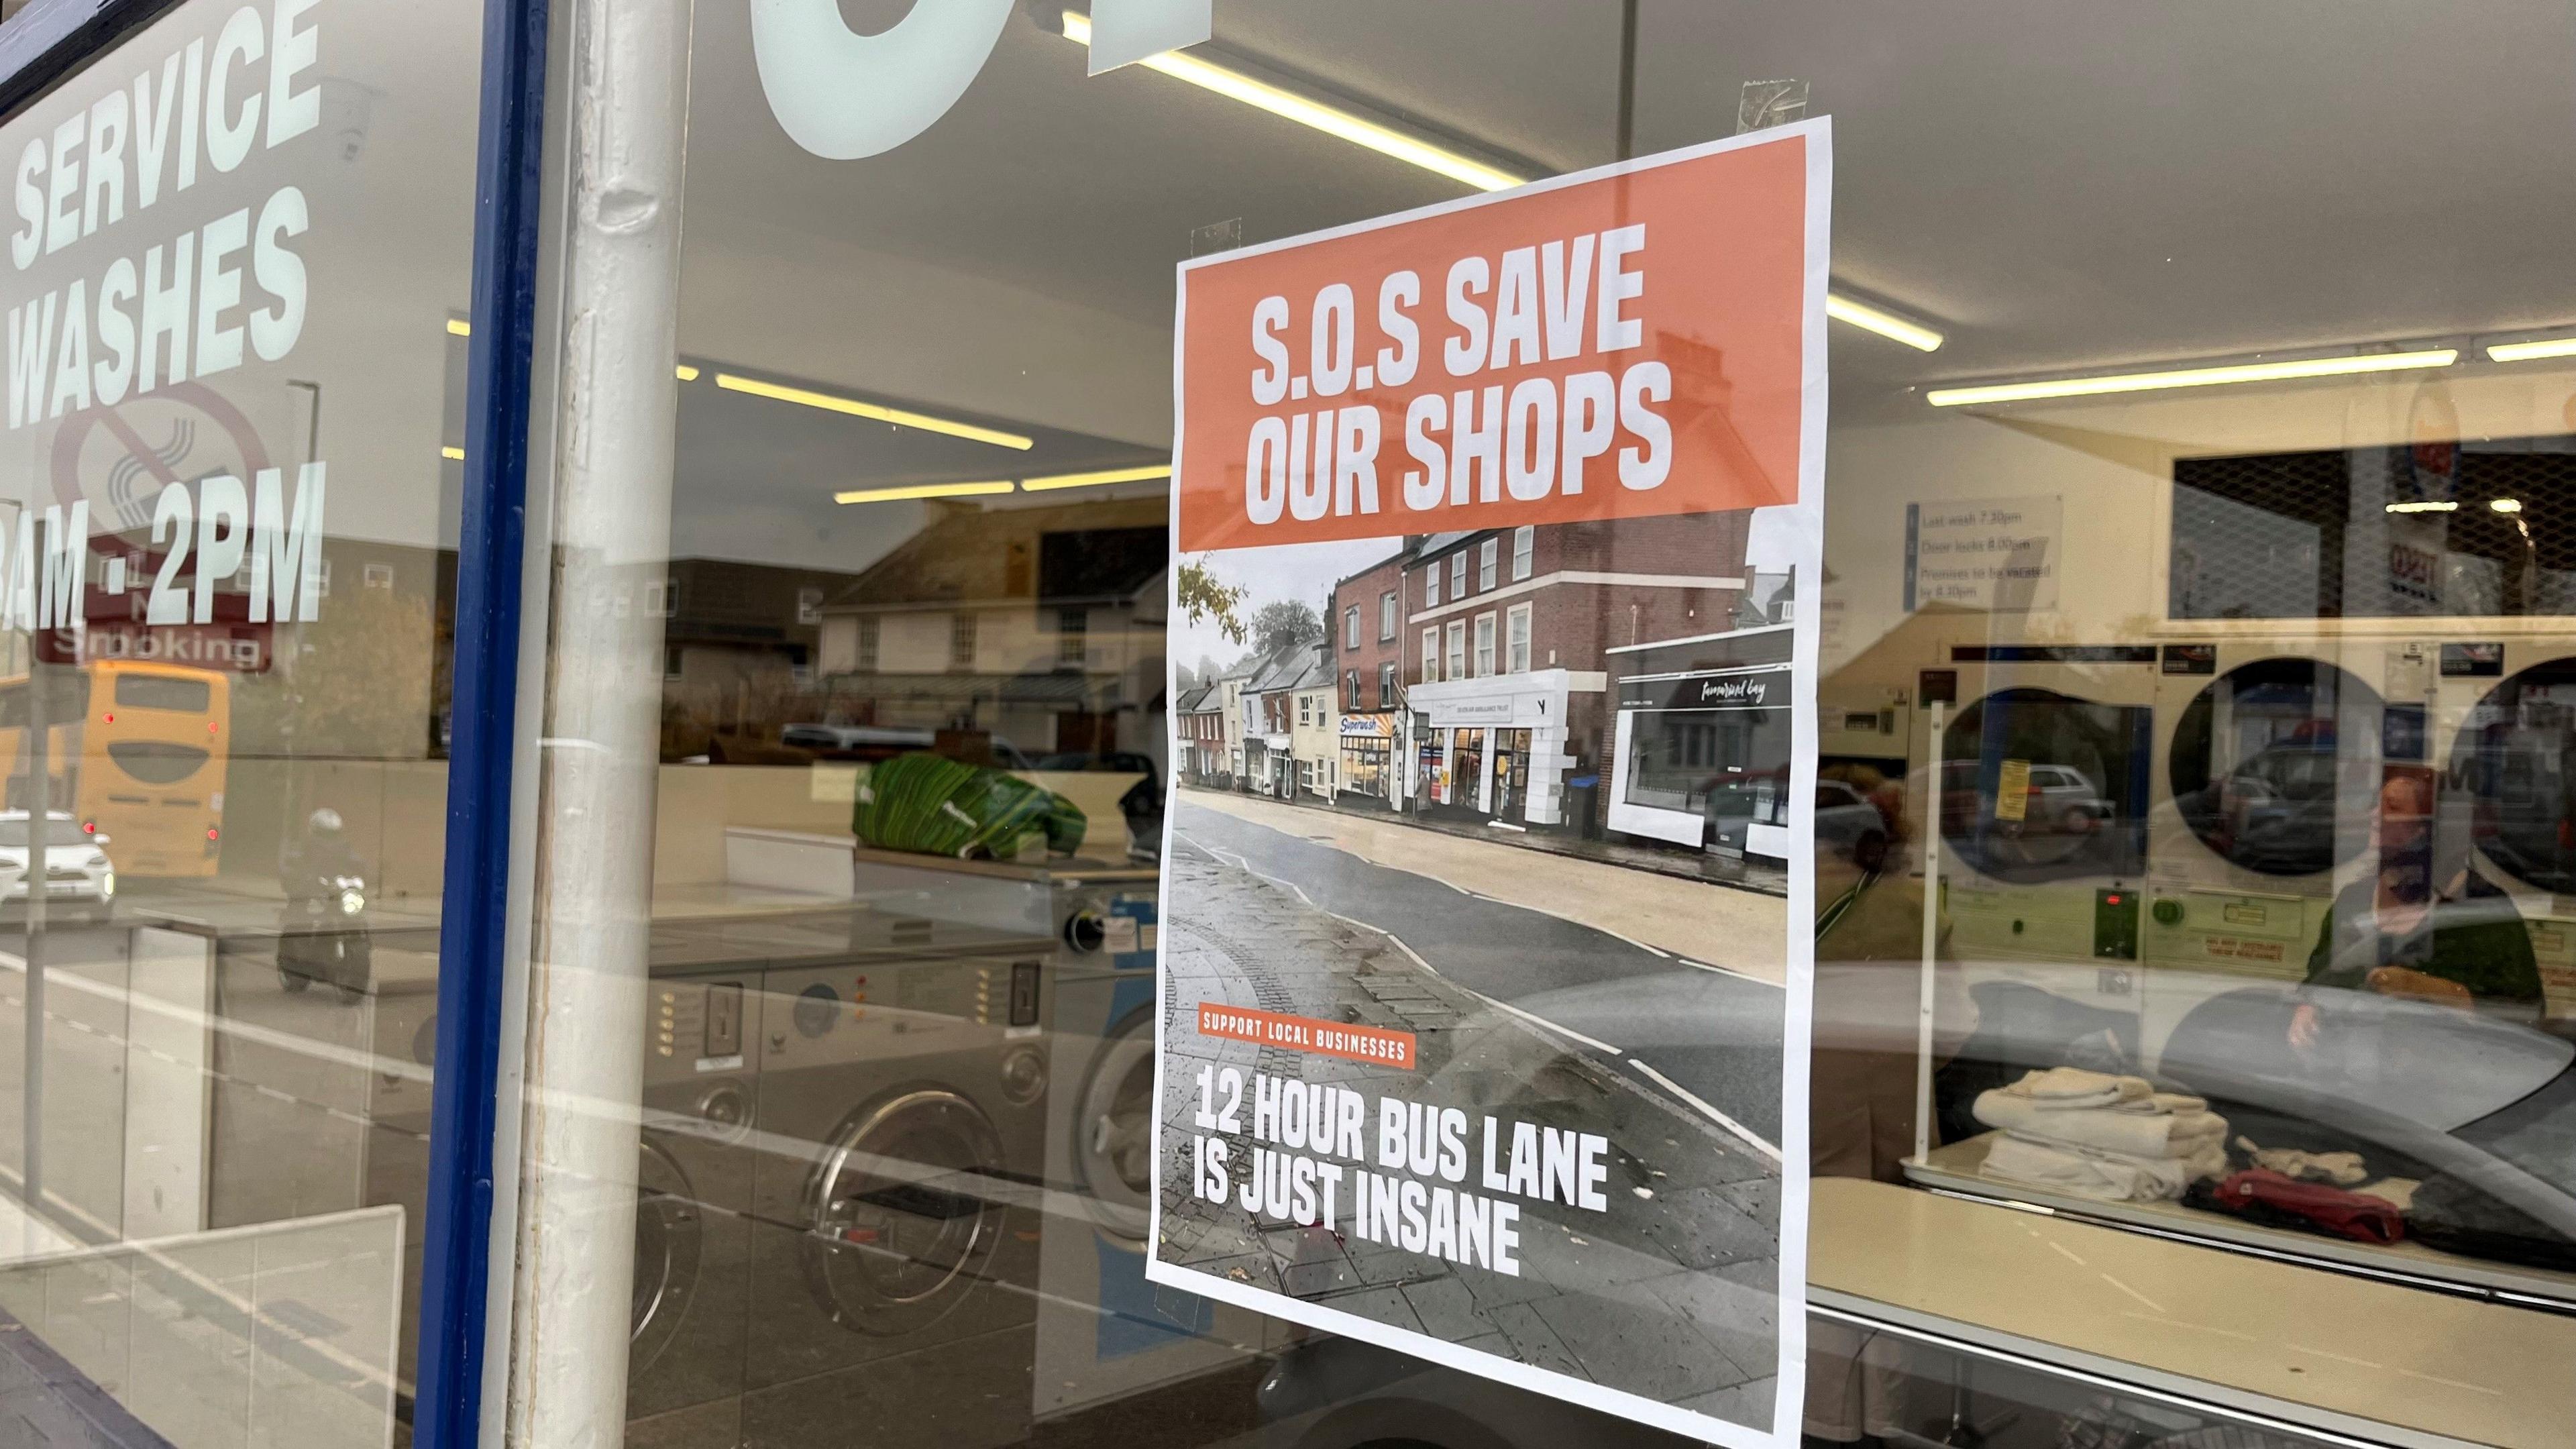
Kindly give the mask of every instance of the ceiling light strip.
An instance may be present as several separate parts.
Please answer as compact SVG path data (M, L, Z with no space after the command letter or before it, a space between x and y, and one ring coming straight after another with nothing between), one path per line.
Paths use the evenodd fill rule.
M1035 477L1022 479L1019 486L1026 491L1038 492L1169 478L1171 471L1169 464Z
M2485 349L2488 359L2497 362L2507 362L2576 356L2576 337L2561 337L2548 339L2491 345Z
M2410 502L2391 503L2384 506L2384 511L2391 514L2445 513L2456 512L2460 505L2455 501L2418 501Z
M2402 352L2358 354L2288 361L2071 378L1930 390L1925 397L1932 406L1947 407L2196 387L2229 385L2447 367L2458 361L2457 349L2442 348Z
M1033 438L958 421L809 390L785 386L718 371L715 381L719 388L810 407L1024 451L1034 448Z
M1180 51L1168 51L1139 62L1147 68L1484 191L1506 190L1529 180L1460 153ZM1092 39L1091 20L1079 11L1065 10L1062 16L1062 33L1069 39L1088 48Z
M1528 183L1529 179L1432 142L1181 51L1169 51L1138 62L1155 71L1483 191L1498 191ZM1943 334L1840 294L1829 294L1827 315L1925 352L1941 347ZM1089 17L1076 10L1062 12L1062 34L1087 48L1093 36Z
M1010 480L983 481L916 485L835 492L833 500L838 504L853 504L1007 494L1014 490Z
M1829 292L1826 301L1827 316L1924 352L1937 351L1946 339L1942 333L1842 294Z

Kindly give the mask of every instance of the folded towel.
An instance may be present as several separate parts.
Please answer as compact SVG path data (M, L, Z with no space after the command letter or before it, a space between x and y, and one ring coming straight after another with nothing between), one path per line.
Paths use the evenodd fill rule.
M2211 1142L2186 1159L2152 1158L2098 1151L2006 1133L1991 1135L1981 1172L1987 1176L2106 1201L2171 1201L2181 1198L2191 1182L2223 1176L2228 1166L2224 1148Z
M1981 1093L1972 1109L1979 1122L2026 1136L2105 1151L2155 1158L2184 1159L2204 1146L2223 1144L2227 1126L2223 1117L2204 1111L2144 1115L2108 1110L2085 1111L2048 1108L2002 1088Z
M2179 1161L2094 1153L2006 1134L1993 1138L1981 1171L1992 1177L2107 1201L2168 1201L2180 1198L2187 1184L2184 1167Z
M2257 1167L2299 1181L2327 1183L2342 1188L2355 1188L2371 1176L2361 1155L2352 1151L2320 1152L2314 1153L2286 1148L2264 1149L2249 1138L2240 1136L2234 1142Z
M2165 1115L2207 1111L2207 1101L2202 1098L2182 1093L2156 1092L2145 1097L2124 1099L2112 1105L2111 1110L2137 1115Z
M2152 1085L2140 1078L2108 1074L2067 1067L2028 1072L2022 1079L2003 1090L2050 1109L2079 1110L2150 1097Z

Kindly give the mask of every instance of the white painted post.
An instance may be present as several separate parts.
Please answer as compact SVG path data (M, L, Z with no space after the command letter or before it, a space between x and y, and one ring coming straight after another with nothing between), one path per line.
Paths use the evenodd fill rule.
M667 571L677 385L674 370L692 0L575 0L566 23L562 278L555 355L550 463L549 533L556 559L537 772L536 869L531 913L517 1205L504 1440L514 1446L609 1449L623 1442L645 1014L661 696L662 588Z
M1930 732L1925 797L1923 914L1918 1008L1916 1092L1914 1119L1914 1159L1920 1163L1929 1153L1932 1127L1937 955L1939 947L1939 866L1942 820L1943 733L1947 706L1937 701L1929 709Z

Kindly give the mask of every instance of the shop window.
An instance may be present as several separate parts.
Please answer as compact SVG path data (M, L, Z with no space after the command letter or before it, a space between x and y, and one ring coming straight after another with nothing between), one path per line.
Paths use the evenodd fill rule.
M1485 613L1475 617L1475 675L1480 678L1495 674L1496 620L1493 614Z
M1446 658L1447 676L1453 680L1467 677L1466 636L1464 621L1451 621L1446 627Z
M1534 558L1534 527L1525 525L1514 529L1511 579L1516 582L1531 578Z
M1506 612L1507 624L1506 673L1527 673L1531 666L1532 605L1522 604L1514 606Z
M1421 681L1426 684L1438 682L1441 676L1439 664L1439 629L1435 626L1423 630L1421 634Z
M1478 587L1480 591L1488 591L1495 587L1499 547L1499 538L1489 537L1481 543L1478 556Z

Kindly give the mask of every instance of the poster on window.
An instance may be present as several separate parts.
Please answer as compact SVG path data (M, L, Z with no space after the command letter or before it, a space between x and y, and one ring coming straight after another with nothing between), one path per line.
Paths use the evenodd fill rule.
M1151 1279L1722 1445L1794 1444L1803 1382L1807 1047L1812 959L1816 632L1825 413L1830 127L1821 119L1192 261L1179 269L1172 624L1175 789L1165 823Z

